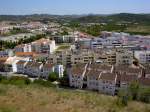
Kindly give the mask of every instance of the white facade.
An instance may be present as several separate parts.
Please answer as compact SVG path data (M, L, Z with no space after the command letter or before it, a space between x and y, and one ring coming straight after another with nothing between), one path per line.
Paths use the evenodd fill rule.
M104 73L102 73L99 79L99 86L98 84L99 89L98 87L99 92L100 92L111 95L115 95L116 85L117 78L117 74L109 73L108 74L106 73L102 74ZM108 75L103 77L105 77L104 79L102 76L102 75ZM111 78L109 80L109 77L113 77ZM114 78L113 76L114 74ZM111 76L108 76L109 75Z
M146 63L150 63L150 51L135 51L134 54L135 58L137 58L138 59L140 63L145 64Z
M133 53L131 51L125 50L119 50L121 51L117 51L116 54L116 65L131 65L133 62Z
M35 77L40 77L41 75L41 70L43 66L43 64L42 63L38 63L36 62L32 64L31 67L31 74L29 74L30 76Z
M24 73L25 64L26 66L27 62L25 61L20 61L16 64L17 66L17 73Z
M63 75L64 71L64 69L63 65L56 65L55 68L55 72L58 73L60 79L60 77L63 77L64 73Z
M87 76L87 88L91 90L97 90L98 92L99 84L99 77L101 72L99 71L95 71L91 70L91 72L90 70Z
M15 52L32 52L32 49L30 44L23 44L15 47Z
M87 65L85 65L82 70L82 66L81 65L78 69L78 67L73 70L71 70L71 72L69 74L69 82L71 87L80 88L80 90L83 86L83 81L84 83L83 79L86 72ZM81 68L80 69L80 67L81 67Z
M29 44L23 44L16 47L15 48L15 52L32 52L41 53L45 53L49 54L54 52L56 48L55 41L53 40L45 39L42 39L38 40Z

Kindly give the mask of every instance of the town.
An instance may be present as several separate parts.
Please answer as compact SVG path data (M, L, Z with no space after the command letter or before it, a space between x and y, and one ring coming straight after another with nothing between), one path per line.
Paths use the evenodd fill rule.
M50 23L46 24L39 22L25 22L18 24L13 23L13 25L8 22L1 22L0 28L0 32L1 36L0 39L1 43L0 60L0 73L4 76L8 76L14 74L18 76L24 75L30 78L41 78L47 80L50 74L51 73L56 72L59 78L63 77L65 71L67 72L67 76L69 79L69 86L72 87L82 89L87 89L97 91L101 93L112 95L117 95L120 89L127 89L132 82L136 81L144 87L150 87L150 64L150 36L134 35L130 35L129 33L119 32L113 32L103 31L96 37L80 31L74 31L70 28L62 25L58 23ZM15 46L13 48L9 47L9 43Z

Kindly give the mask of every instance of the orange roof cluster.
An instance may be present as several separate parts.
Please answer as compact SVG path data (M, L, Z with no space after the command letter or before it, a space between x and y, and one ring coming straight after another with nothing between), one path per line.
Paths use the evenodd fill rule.
M34 52L16 52L16 56L21 57L28 57L28 56L32 57L36 57L38 54Z
M52 42L48 39L42 38L38 40L37 40L31 43L36 44L40 44L44 43L48 43Z
M7 60L9 58L5 57L0 57L0 64L4 64Z

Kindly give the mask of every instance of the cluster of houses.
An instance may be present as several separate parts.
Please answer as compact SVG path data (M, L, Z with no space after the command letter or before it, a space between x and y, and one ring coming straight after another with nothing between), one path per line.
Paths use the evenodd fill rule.
M26 74L30 77L35 77L47 79L50 73L55 72L58 74L58 77L63 77L64 68L63 65L54 65L49 63L45 63L45 64L37 62L29 61L18 61L16 64L17 71L16 71L17 73Z
M134 55L133 52L126 49L116 49L108 50L104 49L98 50L82 49L79 50L73 49L70 50L60 51L54 54L51 54L48 56L48 60L52 63L62 63L63 65L67 65L69 64L74 65L80 63L87 63L91 61L101 63L113 65L115 64L118 65L128 65L132 64L134 59Z
M150 85L150 77L149 79L150 72L140 67L134 66L135 65L129 66L114 66L101 64L93 63L91 64L79 64L72 67L69 71L69 82L71 87L82 89L86 89L98 91L101 93L112 95L116 95L118 93L119 89L127 89L128 86L134 81L139 81L140 84L145 87L149 87ZM146 71L148 72L145 72Z
M143 49L149 50L150 46L149 48L150 42L150 36L131 35L127 33L108 32L102 32L102 35L100 37L96 37L80 38L78 40L78 45L81 49L81 47L92 49L95 49L108 48L108 49L113 48L118 48L122 47L123 48L127 48L131 50L145 50Z
M45 39L43 38L41 39L28 44L22 44L15 47L15 52L30 52L41 53L45 53L49 54L54 52L56 48L55 41L53 40Z

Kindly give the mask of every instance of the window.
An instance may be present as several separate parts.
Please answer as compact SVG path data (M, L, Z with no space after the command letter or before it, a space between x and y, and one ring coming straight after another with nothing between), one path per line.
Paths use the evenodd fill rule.
M105 90L105 87L103 87L103 90Z

